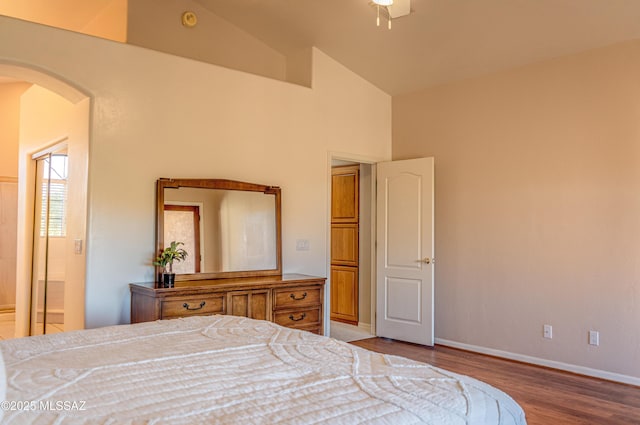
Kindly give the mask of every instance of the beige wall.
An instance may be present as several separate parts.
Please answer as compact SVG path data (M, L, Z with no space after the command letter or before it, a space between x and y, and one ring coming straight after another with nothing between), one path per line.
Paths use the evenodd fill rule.
M393 98L393 159L434 156L436 167L436 338L640 378L640 275L640 42L636 41L549 61L498 74ZM587 345L588 330L600 331L600 347ZM553 340L542 339L542 324L553 324Z
M127 42L127 36L128 6L128 0L111 0L105 7L98 11L96 15L83 26L80 32L86 34L121 42Z
M283 193L283 266L285 271L325 276L327 261L329 151L349 152L355 155L384 159L391 158L391 98L316 49L313 53L313 89L139 48L0 17L0 59L30 64L62 76L93 94L91 127L89 195L89 233L87 245L86 324L90 327L129 322L130 299L128 283L153 279L152 257L154 253L155 182L158 177L194 177L224 178L281 186ZM295 239L309 239L310 251L295 251Z
M0 158L0 308L11 308L15 307L16 287L16 249L17 227L17 191L19 130L20 96L31 85L23 82L0 84L0 149L1 153Z
M16 82L14 83L0 83L0 149L2 153L0 156L0 177L17 177L18 173L18 151L19 127L20 97L24 91L28 89L30 84L23 82Z
M17 229L17 179L11 178L0 177L0 310L15 308L16 290L16 251Z
M131 44L219 65L226 67L282 80L286 79L286 60L283 55L247 33L203 7L195 1L190 0L178 1L136 0L129 3L127 40ZM192 28L182 26L181 17L184 11L192 11L197 14L198 24Z
M126 42L127 18L127 0L95 0L87 1L67 0L23 0L19 1L7 0L0 0L0 15L13 17L95 36L122 42Z
M33 154L59 143L66 143L69 160L68 185L67 238L56 240L52 248L54 280L64 278L65 282L64 300L65 312L65 330L83 329L85 317L84 277L85 273L85 250L80 254L74 254L74 239L82 239L84 246L89 243L85 241L86 225L88 138L90 100L86 99L74 104L54 93L35 84L22 95L20 108L19 185L18 208L18 267L16 305L16 335L25 335L28 328L28 309L30 294L33 188L35 184L35 165L31 158ZM78 37L77 34L54 30L60 32ZM60 248L66 250L64 256L59 252ZM64 260L64 272L61 266Z

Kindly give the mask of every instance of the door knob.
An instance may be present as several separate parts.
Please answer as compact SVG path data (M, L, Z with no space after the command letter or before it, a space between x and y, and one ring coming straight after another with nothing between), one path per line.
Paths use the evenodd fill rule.
M428 257L426 257L421 260L418 261L421 261L423 263L429 264L433 261Z

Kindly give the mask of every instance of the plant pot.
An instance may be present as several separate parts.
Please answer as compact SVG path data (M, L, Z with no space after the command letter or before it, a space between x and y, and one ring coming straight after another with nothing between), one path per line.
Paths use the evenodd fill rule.
M175 273L163 273L162 278L163 288L172 288L174 287L175 279Z

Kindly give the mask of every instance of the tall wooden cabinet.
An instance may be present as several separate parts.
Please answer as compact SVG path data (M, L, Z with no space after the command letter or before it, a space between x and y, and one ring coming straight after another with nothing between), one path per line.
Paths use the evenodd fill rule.
M331 235L331 295L330 300L331 310L330 319L357 325L358 321L358 293L359 275L358 271L359 261L359 165L336 167L332 168Z

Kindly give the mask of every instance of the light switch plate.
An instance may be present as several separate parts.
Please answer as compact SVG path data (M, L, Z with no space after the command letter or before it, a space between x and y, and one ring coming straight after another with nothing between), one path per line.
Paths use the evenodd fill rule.
M305 239L298 239L296 242L296 250L299 251L309 251L310 247L309 240Z
M82 250L83 240L81 239L75 239L74 242L74 252L77 256L78 255L82 254Z

